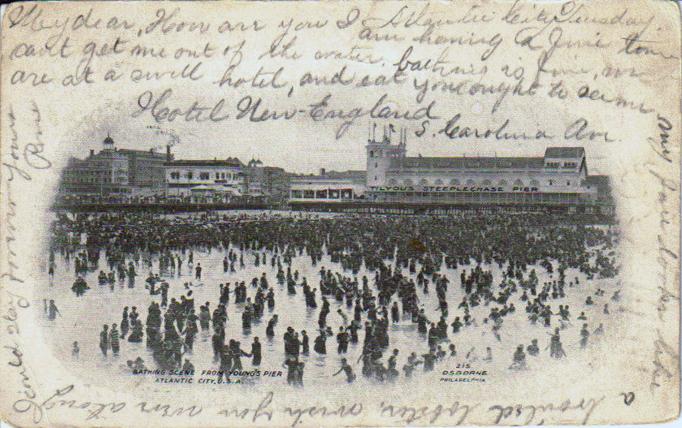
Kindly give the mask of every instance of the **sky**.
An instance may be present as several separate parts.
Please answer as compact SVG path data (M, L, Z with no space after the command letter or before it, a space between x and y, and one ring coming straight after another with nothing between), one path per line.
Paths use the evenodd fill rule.
M158 125L147 117L131 118L126 115L124 106L100 109L71 128L70 132L73 143L68 150L70 156L86 157L90 149L101 150L104 138L110 134L119 148L146 150L152 148L163 153L167 144L172 145L172 151L176 159L206 159L236 157L245 163L252 159L260 159L265 165L281 167L291 172L306 173L316 173L322 168L330 170L366 169L365 147L368 139L369 119L358 120L339 141L334 137L340 121L321 124L304 121L257 123L230 121L207 125L176 123ZM408 130L407 143L407 156L525 156L536 157L543 156L546 146L567 145L566 142L506 142L474 140L449 140L443 135L418 137L413 134L421 128L414 122L405 124ZM602 148L585 144L591 175L603 173L605 161ZM401 125L396 121L377 122L377 135L381 134L383 124L394 123L397 130ZM397 141L399 135L393 134L393 141Z

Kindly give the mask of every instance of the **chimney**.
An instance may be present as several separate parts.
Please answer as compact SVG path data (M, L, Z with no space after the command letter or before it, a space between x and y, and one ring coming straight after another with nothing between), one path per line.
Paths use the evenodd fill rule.
M90 149L90 157L94 156L95 152L95 151L94 149Z
M166 148L166 161L168 162L172 161L172 158L171 149L170 145L167 145Z

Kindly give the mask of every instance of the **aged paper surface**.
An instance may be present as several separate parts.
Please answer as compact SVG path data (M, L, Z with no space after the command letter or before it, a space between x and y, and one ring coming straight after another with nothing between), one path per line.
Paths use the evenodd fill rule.
M15 3L3 10L1 75L2 217L0 316L0 413L14 426L378 426L642 423L672 420L679 412L679 280L680 14L674 1L577 2L473 1L443 2L95 2Z

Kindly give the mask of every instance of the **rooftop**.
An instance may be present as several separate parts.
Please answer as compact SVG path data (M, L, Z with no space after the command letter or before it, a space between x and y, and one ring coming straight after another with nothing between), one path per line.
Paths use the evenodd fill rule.
M610 181L608 176L604 175L592 175L586 177L586 182L588 185L601 186L607 187L610 186Z
M302 175L298 174L293 175L292 178L297 179L325 180L326 179L365 179L366 175L366 171L362 170L350 170L346 171L326 171L322 174L319 175L315 174Z
M585 152L583 147L548 147L545 152L545 158L578 158L584 156Z
M232 158L230 157L226 159L200 160L176 160L169 162L164 163L164 166L220 166L239 167L244 166L238 158Z
M542 169L544 165L544 158L540 157L435 157L407 157L403 158L394 158L390 160L390 169L410 168L437 169Z
M143 150L123 149L116 149L115 151L122 154L129 154L149 156L157 158L162 158L166 159L167 155L166 153L154 152L153 149L147 150L148 151Z

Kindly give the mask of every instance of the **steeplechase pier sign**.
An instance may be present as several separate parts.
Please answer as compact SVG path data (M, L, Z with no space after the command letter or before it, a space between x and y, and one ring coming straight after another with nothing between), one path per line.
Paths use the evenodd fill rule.
M515 186L510 188L503 186L416 186L370 186L369 190L373 192L411 192L434 193L502 193L506 192L523 193L537 193L541 191L536 187L531 187Z

